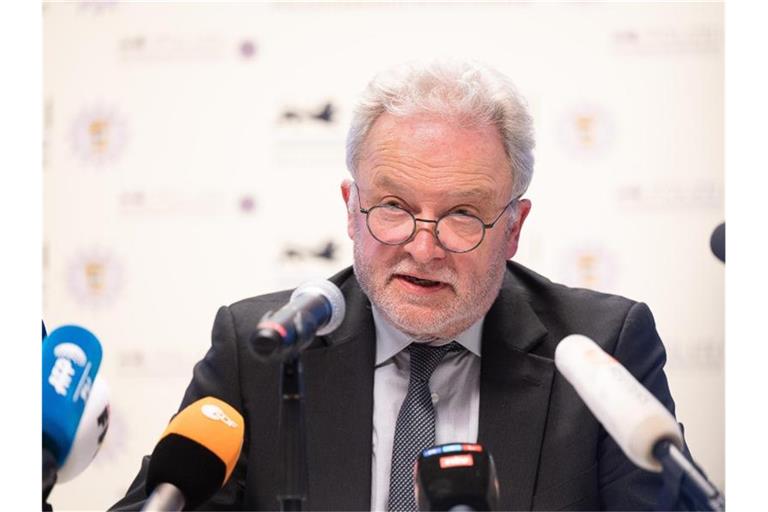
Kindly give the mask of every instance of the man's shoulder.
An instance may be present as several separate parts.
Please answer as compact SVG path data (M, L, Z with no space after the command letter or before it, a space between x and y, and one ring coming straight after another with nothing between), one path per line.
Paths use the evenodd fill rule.
M568 286L564 284L555 282L525 266L513 261L508 261L507 266L510 276L505 282L505 286L512 286L515 292L523 294L534 306L543 303L550 304L554 303L575 304L587 304L591 307L600 307L613 308L617 307L626 308L636 304L636 301L620 295L607 293L585 288Z
M508 270L504 285L505 289L516 297L525 301L536 314L542 323L559 336L570 333L577 332L592 336L596 335L609 326L619 327L632 309L638 302L623 296L601 292L585 288L571 287L551 280L518 263L510 261L507 265Z

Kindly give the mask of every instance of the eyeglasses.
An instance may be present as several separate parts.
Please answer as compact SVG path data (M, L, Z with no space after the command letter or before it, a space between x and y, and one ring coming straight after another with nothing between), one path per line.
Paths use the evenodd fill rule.
M401 245L413 240L417 230L417 222L421 222L435 224L435 235L438 245L448 251L456 253L466 253L478 247L483 241L486 229L492 229L507 209L518 200L519 196L512 199L499 213L491 223L484 223L482 219L474 215L461 212L452 212L441 216L435 220L417 218L411 212L396 204L379 204L367 209L361 206L359 189L355 182L358 198L359 211L366 215L366 225L371 235L378 241L386 245Z

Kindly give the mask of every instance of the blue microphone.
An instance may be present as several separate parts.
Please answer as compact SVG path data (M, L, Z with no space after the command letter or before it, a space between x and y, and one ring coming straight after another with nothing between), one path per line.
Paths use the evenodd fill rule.
M89 331L79 326L67 325L55 329L42 342L42 422L43 448L52 454L59 468L63 465L70 451L92 387L102 359L102 348L97 338Z

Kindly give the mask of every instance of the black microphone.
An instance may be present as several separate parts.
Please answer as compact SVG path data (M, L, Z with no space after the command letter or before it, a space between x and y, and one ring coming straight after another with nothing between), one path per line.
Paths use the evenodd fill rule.
M725 222L723 222L714 229L710 239L710 247L714 255L725 264L726 253Z
M275 312L269 312L261 319L252 338L252 343L257 357L265 361L283 361L296 356L310 344L315 335L323 336L335 330L342 323L345 313L345 303L343 295L336 285L326 280L304 283L293 291L289 303Z
M491 456L480 444L460 443L438 445L422 451L416 463L415 486L416 500L420 511L465 511L494 510L498 509L499 487L495 466Z

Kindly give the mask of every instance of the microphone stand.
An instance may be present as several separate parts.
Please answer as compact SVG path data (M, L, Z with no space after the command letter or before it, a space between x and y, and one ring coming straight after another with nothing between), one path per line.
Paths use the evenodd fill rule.
M658 442L653 449L654 456L662 465L664 473L670 478L681 478L679 487L674 498L679 499L681 495L692 506L691 510L704 510L721 512L725 510L725 501L722 495L673 443L665 439Z
M299 352L295 351L281 363L280 400L279 427L279 450L282 454L283 466L282 478L277 497L282 511L301 511L303 504L307 497L307 485L308 475L306 451L306 439L303 368ZM297 339L294 345L300 345L311 340L314 336L305 337L305 331L301 327L304 322L297 322Z

